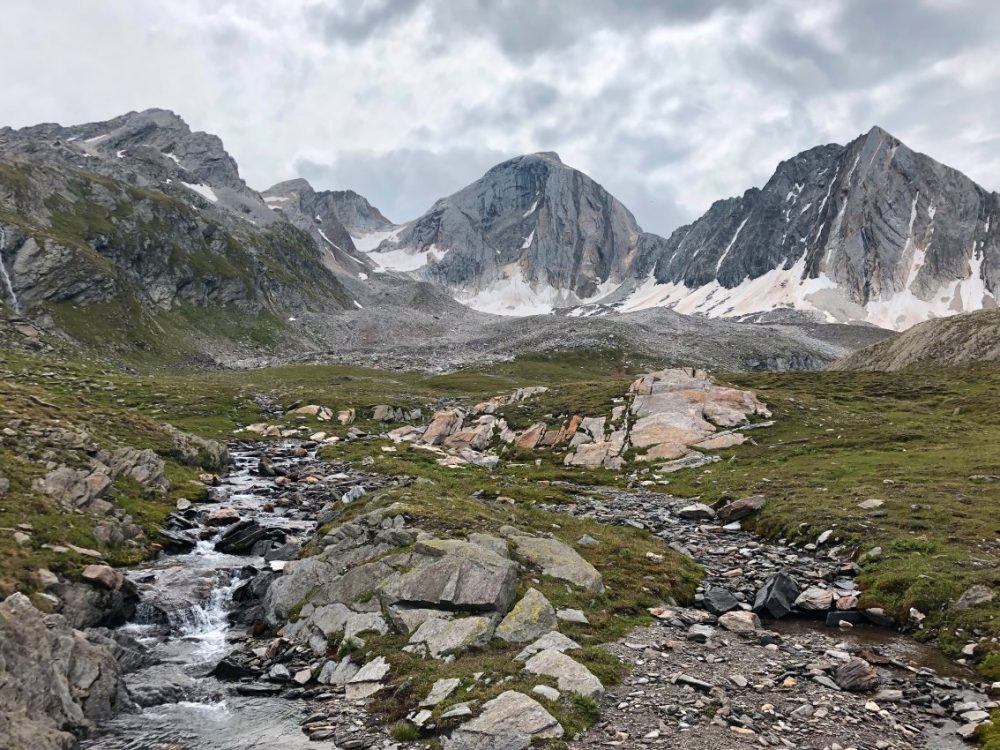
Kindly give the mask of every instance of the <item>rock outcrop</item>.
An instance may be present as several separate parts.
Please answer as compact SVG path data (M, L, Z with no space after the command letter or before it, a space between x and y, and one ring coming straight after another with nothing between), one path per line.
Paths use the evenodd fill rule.
M630 277L634 261L648 239L627 209L594 180L562 163L556 153L539 153L511 159L492 168L481 179L452 195L437 201L429 211L386 240L370 254L376 259L403 256L410 261L404 265L420 276L445 285L464 303L483 311L509 315L542 313L595 298Z
M132 709L116 658L105 646L93 643L81 632L73 629L60 615L42 615L23 594L13 594L0 604L0 706L0 746L14 750L66 750L95 727L95 722L109 719L119 712Z

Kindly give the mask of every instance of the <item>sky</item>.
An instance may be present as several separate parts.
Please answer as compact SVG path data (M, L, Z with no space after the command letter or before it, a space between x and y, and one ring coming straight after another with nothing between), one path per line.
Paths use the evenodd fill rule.
M557 151L564 162L591 175L630 208L644 229L665 234L700 215L713 202L765 183L778 162L814 145L848 141L878 124L915 149L953 166L992 190L1000 185L1000 3L988 0L479 0L3 0L0 11L5 31L0 49L0 124L18 127L44 122L79 124L152 107L172 108L194 129L219 134L250 186L261 190L280 180L304 176L318 189L355 189L398 223L419 216L434 202L480 177L491 165L526 152Z

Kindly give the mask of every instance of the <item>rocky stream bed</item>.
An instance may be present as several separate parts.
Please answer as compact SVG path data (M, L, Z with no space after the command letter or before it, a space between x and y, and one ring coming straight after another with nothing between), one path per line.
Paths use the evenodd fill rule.
M971 672L887 627L878 627L879 613L856 611L855 568L826 543L807 549L761 539L739 528L738 517L719 519L714 511L659 493L607 489L596 500L591 490L578 503L554 508L607 523L645 527L671 547L696 559L708 571L693 607L666 605L654 611L657 623L637 629L607 648L634 667L620 685L598 692L602 713L598 723L568 743L578 748L635 745L669 748L787 747L792 748L956 748L968 746L963 738L995 705ZM337 503L350 502L396 480L317 460L308 443L258 444L231 445L234 467L212 491L213 504L178 509L170 527L170 551L155 562L126 572L142 597L132 621L119 628L148 649L125 678L136 710L103 723L96 735L79 745L86 750L137 750L143 748L252 750L270 748L391 746L397 743L378 717L365 712L366 690L358 690L358 667L318 657L308 645L255 633L266 591L323 520L331 486L336 488ZM509 710L512 724L535 722L535 729L515 733L446 739L446 747L514 748L553 734L542 706L520 693L504 693L493 713ZM580 544L601 544L595 537Z

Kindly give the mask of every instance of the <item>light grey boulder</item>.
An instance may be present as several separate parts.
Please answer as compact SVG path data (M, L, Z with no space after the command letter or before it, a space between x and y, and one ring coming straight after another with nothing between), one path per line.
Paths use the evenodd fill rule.
M515 660L522 661L527 659L531 656L541 651L548 650L554 650L562 652L569 650L580 648L580 644L557 631L551 631L527 646L515 656Z
M604 687L600 681L589 669L562 652L552 649L548 649L539 652L526 661L524 669L532 674L548 676L556 679L559 691L577 693L591 697L598 697L604 693Z
M444 742L444 750L523 750L535 740L556 739L563 736L563 726L536 701L520 692L507 691L484 704L482 712L475 718L459 727Z
M529 588L524 595L497 626L495 636L511 643L522 643L535 640L545 633L556 628L556 612L552 605L542 593L533 588Z
M466 650L471 647L486 645L493 633L493 623L489 617L474 616L448 620L436 618L427 620L413 633L404 649L414 653L426 653L435 659Z
M516 546L515 556L541 569L543 575L567 581L592 593L601 593L604 589L602 575L570 546L556 539L513 534L507 538Z
M517 581L517 567L514 562L502 558L488 550L465 544L460 553L444 554L440 557L424 555L418 557L409 571L396 574L380 585L378 592L384 606L401 603L429 607L442 607L471 611L507 612L516 593Z

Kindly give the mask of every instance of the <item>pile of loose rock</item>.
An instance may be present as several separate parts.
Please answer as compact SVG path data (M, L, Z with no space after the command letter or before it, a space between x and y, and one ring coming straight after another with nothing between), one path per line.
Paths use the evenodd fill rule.
M586 622L586 614L578 610L557 610L537 588L520 585L531 576L547 576L585 592L600 593L604 586L601 575L572 546L554 538L513 527L501 527L498 534L472 533L462 537L446 537L421 529L399 504L366 512L314 539L318 554L286 562L279 573L267 572L247 582L245 604L257 597L263 619L278 630L275 638L256 647L252 642L228 655L214 670L217 677L239 681L235 689L249 695L278 693L314 697L330 690L343 691L347 701L364 701L399 681L386 657L366 652L371 637L395 633L406 637L401 651L447 663L471 648L483 648L493 639L524 646L517 655L525 674L548 678L538 683L535 698L512 690L479 706L475 700L456 702L435 715L434 708L453 694L462 681L457 678L438 680L426 696L415 696L408 721L420 729L433 729L442 721L452 726L474 716L451 734L450 747L472 747L485 735L503 743L520 736L555 737L563 730L536 698L558 699L563 692L598 697L605 691L599 679L567 652L580 646L557 630L562 621ZM319 716L303 728L308 733L327 738L333 728Z
M880 608L857 609L856 564L844 561L832 533L821 533L816 542L800 546L764 541L741 529L739 519L763 507L765 499L757 495L714 508L654 493L608 490L605 497L552 508L609 523L649 529L676 550L694 558L707 572L695 596L695 609L667 605L651 611L661 624L635 631L611 649L637 668L605 701L605 722L582 740L585 747L626 740L646 745L671 747L682 736L685 747L697 749L746 744L781 747L868 747L876 748L945 747L952 737L970 738L997 705L976 682L971 671L944 676L910 661L920 646L887 630L872 631L867 628L894 624ZM810 626L785 628L789 615Z

